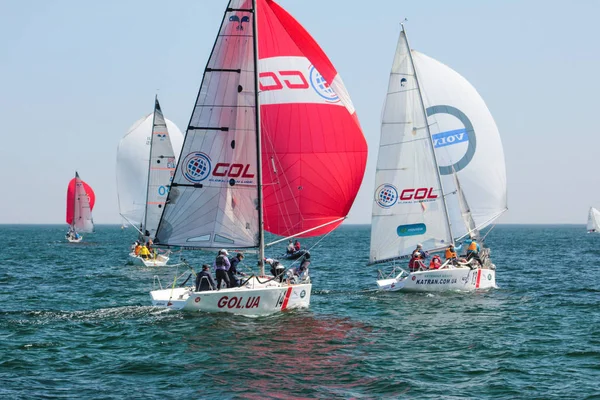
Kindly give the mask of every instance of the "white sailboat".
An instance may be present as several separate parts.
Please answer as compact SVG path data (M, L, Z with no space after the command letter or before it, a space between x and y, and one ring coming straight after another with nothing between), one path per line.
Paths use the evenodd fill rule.
M425 55L410 49L403 24L394 58L382 120L381 135L376 176L376 188L373 208L370 259L371 264L390 263L409 258L419 243L424 251L439 252L464 239L481 239L479 231L492 223L506 210L506 178L504 157L499 134L494 121L482 98L468 81L447 66ZM485 289L495 287L495 268L489 257L490 249L483 247L479 253L483 266L474 260L443 263L441 268L408 271L396 266L388 276L381 273L377 285L383 291L432 291Z
M117 183L120 213L123 219L128 222L138 230L140 235L139 242L145 242L154 237L166 198L183 140L183 136L175 124L164 118L157 98L155 98L155 107L153 113L137 121L119 143L117 157ZM169 260L168 254L152 254L147 258L140 257L132 250L129 255L129 259L134 265L149 266L165 266Z
M300 237L326 234L339 225L348 213L362 181L367 155L366 143L348 94L336 70L315 41L294 18L272 0L230 0L212 52L207 65L185 138L182 152L154 243L191 249L217 250L222 248L258 252L258 273L250 277L239 287L200 291L193 287L170 287L151 291L152 303L156 306L182 310L232 313L250 315L263 315L309 306L312 286L308 274L294 275L290 269L282 280L264 275L264 230L281 236Z
M590 207L587 224L587 229L588 233L600 233L600 211L593 207Z
M95 203L95 195L91 187L80 178L76 171L74 178L68 183L67 198L66 221L69 225L69 230L66 235L66 239L71 243L78 243L82 241L84 237L79 233L90 233L94 232L94 227L92 215L92 210Z

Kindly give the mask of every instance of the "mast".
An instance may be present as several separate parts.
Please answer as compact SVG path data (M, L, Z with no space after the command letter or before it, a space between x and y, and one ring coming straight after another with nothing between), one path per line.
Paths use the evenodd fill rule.
M254 53L254 70L255 78L254 87L255 91L256 135L257 157L257 175L258 211L259 233L258 258L259 272L260 276L264 276L264 232L263 209L262 176L262 159L261 136L260 103L259 105L259 88L258 53L258 39L257 35L258 31L257 22L257 5L256 0L252 0L253 18L253 33L254 41L253 45Z
M444 207L447 224L449 231L452 242L454 240L454 236L452 232L452 228L445 197L437 159L433 142L430 131L425 107L417 72L412 55L412 51L408 41L405 28L403 23L401 23L401 27L404 34L412 67L415 74L415 79L418 91L420 102L424 117L425 122L425 126L429 140L430 147L432 152L436 171L436 177L442 193L441 197Z
M145 228L147 225L147 220L148 200L149 192L150 176L152 164L152 149L154 137L154 132L157 103L158 103L157 96L155 94L155 103L154 108L152 125L150 141L149 157L148 168L147 182L146 189L146 196L144 212L144 217L143 224L141 224L140 229L141 236L143 239L144 235Z

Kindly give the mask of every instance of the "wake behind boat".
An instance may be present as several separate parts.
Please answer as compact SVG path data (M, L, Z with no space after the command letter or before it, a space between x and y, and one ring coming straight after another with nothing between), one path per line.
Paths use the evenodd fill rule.
M506 178L504 158L498 130L488 109L476 90L460 75L445 65L411 49L403 25L392 68L382 121L372 221L370 264L391 263L410 258L408 270L396 267L387 275L381 272L377 284L380 289L390 291L415 291L474 290L495 287L495 266L490 259L490 249L484 246L480 231L495 221L506 209ZM447 262L432 260L429 266L424 263L428 253L444 252ZM458 258L453 244L464 240L465 259Z
M79 243L83 240L83 236L79 233L90 233L94 232L94 226L92 216L92 212L95 202L95 195L91 187L80 178L76 171L74 178L68 184L67 196L66 221L69 225L69 230L65 237L68 242L73 243Z
M207 66L186 134L183 147L156 235L155 244L191 249L220 250L215 264L218 274L223 272L223 261L217 262L229 249L258 251L258 272L236 287L216 289L200 285L210 274L207 267L197 274L198 286L177 289L176 279L171 288L160 288L150 293L154 305L171 309L264 315L309 305L312 286L307 268L296 275L291 269L277 268L275 261L265 258L264 229L283 238L325 235L339 226L349 211L362 181L366 162L366 143L348 94L336 70L315 41L294 18L272 0L230 0ZM264 263L271 264L273 277L265 277Z

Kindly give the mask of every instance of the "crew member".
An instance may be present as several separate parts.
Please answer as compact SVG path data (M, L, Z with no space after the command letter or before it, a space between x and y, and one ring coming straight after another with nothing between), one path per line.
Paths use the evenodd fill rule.
M202 265L202 271L196 275L195 287L196 291L214 290L216 286L214 281L209 270L210 266L207 264Z
M219 252L213 264L213 268L215 269L217 284L218 291L221 287L221 282L225 281L227 289L228 288L232 287L230 282L229 277L228 271L230 267L230 263L227 257L228 253L226 249L219 250Z

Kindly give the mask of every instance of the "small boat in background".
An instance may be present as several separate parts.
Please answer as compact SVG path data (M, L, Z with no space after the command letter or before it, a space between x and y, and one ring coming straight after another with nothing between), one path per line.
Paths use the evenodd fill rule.
M154 238L158 224L168 193L183 140L183 135L174 123L164 118L158 99L155 97L155 105L153 113L138 121L128 132L119 143L117 157L117 188L120 212L123 219L128 222L138 230L139 234L138 242L145 245ZM160 254L153 252L146 258L139 256L133 249L129 254L129 259L134 265L147 266L165 266L169 260L168 253Z
M600 211L593 207L590 207L589 213L588 216L587 229L588 233L600 233Z
M69 230L66 235L66 239L71 243L80 243L84 238L79 233L90 233L94 232L94 225L92 216L92 212L95 202L95 195L91 187L80 178L76 171L74 178L68 184L67 196L66 221L69 225Z

